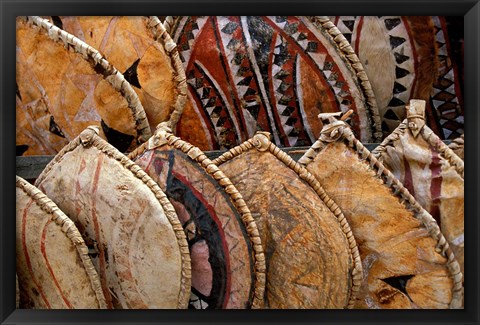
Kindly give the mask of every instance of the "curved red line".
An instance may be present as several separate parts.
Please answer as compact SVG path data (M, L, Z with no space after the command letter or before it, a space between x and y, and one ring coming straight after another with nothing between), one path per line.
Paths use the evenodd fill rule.
M412 49L413 54L414 64L415 77L413 80L412 87L411 85L410 91L409 98L411 98L414 91L417 83L418 73L418 58L414 40L410 26L405 16L402 16L401 18L405 27L406 30L409 37L409 41Z
M43 256L46 263L47 268L54 282L54 283L58 290L64 302L67 306L68 308L73 309L73 307L69 301L65 296L55 276L47 257L46 252L45 245L47 226L53 221L49 220L45 223L42 233L41 240L41 251Z
M361 35L362 30L364 21L364 16L361 16L359 19L357 27L357 31L355 44L355 48L354 50L357 55L359 55L359 47L360 43Z
M27 205L23 212L22 219L22 246L24 253L26 261L26 263L32 279L38 290L42 298L49 309L51 309L51 307L43 291L42 287L36 278L32 267L26 243L26 223L27 213L34 201L32 198L29 203Z

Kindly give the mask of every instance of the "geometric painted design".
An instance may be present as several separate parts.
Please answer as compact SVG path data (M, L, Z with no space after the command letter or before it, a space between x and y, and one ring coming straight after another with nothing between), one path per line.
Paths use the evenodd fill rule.
M451 55L452 51L447 33L445 18L436 16L422 18L423 25L419 24L413 17L401 16L377 16L373 17L357 16L337 16L329 17L350 43L364 66L376 97L382 121L382 128L385 136L391 133L405 117L405 105L412 99L422 99L427 101L426 117L427 123L438 136L443 139L453 139L463 133L463 105L461 89L456 62ZM434 78L435 72L431 69L437 69L438 80Z
M195 145L197 137L208 138L209 147L198 146L205 150L228 148L238 145L254 135L256 131L266 131L272 134L273 142L280 147L309 146L318 138L322 126L316 115L322 112L344 111L353 110L352 123L353 130L365 141L371 141L370 113L366 108L365 96L356 75L329 34L325 33L304 17L284 16L213 16L209 17L181 17L176 23L171 34L176 43L186 71L189 97L194 103L188 103L176 129L178 135ZM188 114L190 107L197 107L197 114Z
M446 139L453 139L459 137L464 131L463 101L461 89L459 85L459 80L458 71L454 61L451 56L450 44L447 33L446 23L444 17L434 16L432 18L435 28L435 36L438 48L438 58L440 63L438 73L439 76L433 87L433 94L430 99L430 104L433 109L439 124L440 131L442 132L441 138Z

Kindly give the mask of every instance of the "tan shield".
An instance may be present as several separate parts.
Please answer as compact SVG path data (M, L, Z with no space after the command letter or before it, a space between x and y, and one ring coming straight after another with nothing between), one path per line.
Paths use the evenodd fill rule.
M425 101L412 101L407 108L407 119L401 123L397 129L380 144L372 153L376 157L395 175L415 198L418 203L437 221L441 230L454 252L463 273L464 271L464 162L446 145L433 132L428 126L419 126L424 115L425 107ZM415 117L420 121L414 122Z
M151 176L165 192L175 208L186 233L189 244L192 261L192 294L190 300L190 308L229 309L257 308L262 307L265 285L265 260L259 234L256 223L244 201L229 179L197 148L159 128L152 138L129 156Z
M357 245L347 222L339 208L326 194L312 175L269 140L269 134L257 133L253 138L230 150L214 161L231 180L244 198L257 223L266 255L267 271L266 298L266 308L296 309L300 308L317 309L352 307L362 279L362 269Z
M167 120L174 109L183 109L186 97L185 90L186 86L185 75L176 47L168 33L164 30L163 25L157 17L137 16L55 16L50 18L54 24L75 36L96 49L103 55L108 58L109 62L124 75L126 80L130 83L137 94L144 108L151 128L155 129L158 124Z
M75 224L46 196L38 189L17 175L16 180L16 260L17 308L54 309L91 309L106 308L105 298L101 289L99 277L88 254L88 249Z
M186 308L190 290L190 259L185 235L173 207L156 183L138 166L98 136L98 128L89 127L65 147L49 164L37 179L36 184L43 191L76 223L90 250L90 255L100 277L108 308L139 309L153 308L158 309Z
M399 308L403 309L418 308L457 308L461 306L462 294L462 274L457 260L432 216L420 206L397 179L355 138L352 132L344 122L328 116L331 122L324 127L320 138L299 161L317 178L331 198L339 205L348 221L359 246L365 277L355 307L360 308Z
M151 133L143 108L136 93L121 73L116 70L99 52L79 39L39 17L18 17L16 21L16 64L17 100L16 104L17 114L17 149L24 155L36 155L55 154L89 125L101 126L101 135L122 152L135 147L147 140Z

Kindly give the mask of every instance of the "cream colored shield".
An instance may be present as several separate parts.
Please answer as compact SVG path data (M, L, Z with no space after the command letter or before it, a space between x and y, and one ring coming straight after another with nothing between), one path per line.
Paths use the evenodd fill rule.
M99 274L108 307L129 309L164 308L186 308L190 290L190 258L184 232L172 206L157 184L138 166L98 136L98 128L89 127L70 143L49 163L36 182L37 186L49 196L76 223L90 250L90 255Z
M17 291L17 308L54 309L91 309L106 308L105 298L101 289L99 277L88 254L88 249L75 224L46 196L38 189L17 175L16 180L16 259Z

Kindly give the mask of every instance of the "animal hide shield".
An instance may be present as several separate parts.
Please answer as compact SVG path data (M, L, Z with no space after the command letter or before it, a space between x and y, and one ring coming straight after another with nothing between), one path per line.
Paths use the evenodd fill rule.
M275 309L296 309L300 308L317 309L352 307L362 279L362 269L357 245L347 222L337 206L325 193L313 176L269 140L269 134L257 133L253 138L225 153L214 161L232 182L242 195L250 209L258 227L266 255L267 278L265 307Z
M188 246L183 230L173 207L156 183L138 166L98 136L98 127L89 127L63 149L59 153L47 166L37 179L36 185L52 199L77 225L90 251L89 253L100 277L108 308L137 309L187 308L191 279Z
M437 221L441 230L454 252L463 273L464 269L464 162L452 150L448 148L430 128L426 126L419 128L410 119L410 114L424 115L425 102L412 101L408 107L407 117L394 132L383 141L372 153L387 168L395 175L415 198L418 203ZM417 112L410 112L416 108ZM418 136L414 135L417 130Z
M436 222L415 200L402 185L354 136L352 132L343 121L333 120L323 128L320 138L298 162L303 165L316 177L327 193L338 205L349 222L358 245L363 265L364 278L355 307L376 309L397 308L401 309L422 308L428 309L449 308L460 308L462 298L462 274L458 263Z
M455 61L452 56L453 50L450 45L445 17L431 16L338 16L330 18L351 44L364 67L375 94L382 122L382 128L386 137L401 123L405 117L404 107L410 99L415 98L427 101L427 123L437 135L443 139L453 139L463 133L463 117L464 113L461 80Z
M131 16L53 16L51 21L58 27L72 34L96 49L103 55L108 58L109 62L124 75L126 80L130 83L137 94L145 110L150 126L153 131L159 123L166 121L177 106L183 108L186 98L185 89L186 85L184 69L177 53L176 46L166 32L162 30L163 26L157 17ZM175 66L175 59L179 61ZM177 90L179 86L184 88Z
M16 176L16 276L17 308L54 309L93 309L106 308L105 298L101 289L100 280L88 254L88 249L74 223L47 197L38 189L23 179Z
M147 172L163 189L176 210L187 236L192 260L192 292L189 307L201 309L237 309L262 307L265 287L265 258L256 224L241 196L229 180L200 150L159 128L153 137L146 143L130 154L130 158Z
M351 47L335 26L326 18L283 16L270 17L250 16L206 17L178 17L170 28L172 37L178 45L179 52L184 64L188 87L188 99L176 132L180 137L204 150L231 148L252 137L256 131L266 131L272 134L274 144L283 147L311 145L319 135L321 124L316 117L321 112L344 112L352 108L356 113L353 119L354 131L364 141L371 142L380 141L381 136L380 119L371 87L361 64Z
M449 147L457 156L463 160L464 160L464 134L461 135L461 136L453 140L452 143L450 143Z
M101 135L121 151L132 149L152 135L142 106L134 90L121 74L94 49L75 37L51 24L46 19L35 17L16 17L16 64L17 100L16 104L17 116L17 149L25 155L43 155L54 154L88 126L94 124L102 127Z

